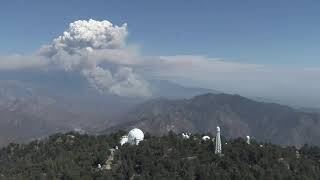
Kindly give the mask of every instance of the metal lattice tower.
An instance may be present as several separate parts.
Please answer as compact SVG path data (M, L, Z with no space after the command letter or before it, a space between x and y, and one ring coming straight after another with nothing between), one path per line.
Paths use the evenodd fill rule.
M216 141L215 150L215 154L220 155L222 154L221 137L220 139L220 128L218 125L217 130Z

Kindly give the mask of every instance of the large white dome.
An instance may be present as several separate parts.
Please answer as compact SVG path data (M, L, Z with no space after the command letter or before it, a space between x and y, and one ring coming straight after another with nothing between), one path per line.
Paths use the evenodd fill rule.
M134 144L138 145L140 141L142 141L144 138L144 134L140 129L136 128L132 129L130 132L129 130L128 137L128 143L133 144Z

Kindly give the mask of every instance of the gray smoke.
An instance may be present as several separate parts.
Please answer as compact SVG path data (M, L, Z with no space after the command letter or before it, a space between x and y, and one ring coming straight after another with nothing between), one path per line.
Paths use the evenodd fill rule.
M76 72L85 77L91 86L102 92L107 92L122 96L150 96L151 94L149 90L147 81L143 80L139 75L134 72L133 65L139 61L135 53L131 49L126 47L127 25L115 26L110 21L96 21L91 19L87 21L83 20L76 21L70 24L68 29L62 35L55 39L51 44L43 46L39 51L38 54L49 59L51 65L57 68L72 72Z

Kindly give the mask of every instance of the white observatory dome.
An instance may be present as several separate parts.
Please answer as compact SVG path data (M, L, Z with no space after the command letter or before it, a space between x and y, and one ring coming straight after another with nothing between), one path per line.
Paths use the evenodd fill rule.
M185 139L189 139L190 137L191 136L186 133L182 133L182 138Z
M122 136L122 138L120 140L120 144L121 146L128 142L128 136Z
M208 136L204 136L203 135L202 140L207 141L205 140L210 140L210 137Z
M128 143L132 144L132 145L136 144L134 145L138 145L140 141L143 141L144 137L144 133L139 129L137 128L132 129L130 132L129 130L128 137Z

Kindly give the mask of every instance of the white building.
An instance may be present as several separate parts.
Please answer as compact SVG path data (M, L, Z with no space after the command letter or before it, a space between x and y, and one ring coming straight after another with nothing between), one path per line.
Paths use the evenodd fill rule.
M246 143L249 144L250 144L250 136L246 136Z
M143 131L137 128L132 129L130 132L129 130L128 137L128 143L132 145L138 145L140 141L143 141L144 139L144 133L142 132Z
M127 143L131 144L132 145L138 145L140 141L143 141L144 139L144 134L140 129L136 128L135 128L131 130L130 130L128 134L129 135L122 136L122 138L120 140L120 144L121 146Z
M208 136L203 136L202 139L204 141L205 141L212 139Z
M121 146L128 142L128 137L126 134L124 137L123 135L121 139L120 140L120 144Z
M189 139L190 137L191 136L186 133L182 133L182 138L185 139Z

